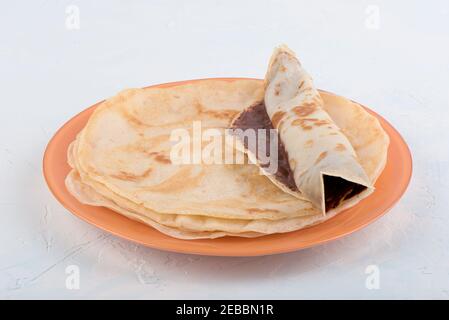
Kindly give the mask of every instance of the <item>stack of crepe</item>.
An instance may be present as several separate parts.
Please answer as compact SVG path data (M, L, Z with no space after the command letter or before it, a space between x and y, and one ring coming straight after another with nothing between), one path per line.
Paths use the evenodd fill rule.
M358 104L334 95L317 91L311 79L291 50L282 45L275 50L270 61L265 81L248 79L224 80L203 80L166 87L126 90L100 104L68 150L69 165L73 168L66 179L66 185L71 194L84 204L107 207L118 213L146 224L168 235L183 239L215 238L225 236L254 237L297 230L323 221L354 205L373 191L373 185L383 169L386 162L389 139L377 120ZM223 139L232 142L234 156L244 154L248 161L239 164L207 163L201 162L174 163L171 152L174 144L171 136L174 130L183 129L192 134L194 121L200 121L202 130L213 129L232 139ZM230 129L261 129L277 129L278 163L276 172L270 172L246 140Z

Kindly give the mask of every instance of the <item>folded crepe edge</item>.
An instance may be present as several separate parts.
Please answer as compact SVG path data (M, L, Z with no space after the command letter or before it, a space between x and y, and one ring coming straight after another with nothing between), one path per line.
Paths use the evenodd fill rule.
M302 65L301 64L294 51L289 48L286 44L281 44L274 49L270 58L264 80L264 90L267 87L269 82L266 80L271 78L271 74L277 72L277 69L273 69L272 67L277 61L277 56L282 53L286 53L288 54L297 60L300 65Z
M321 210L322 215L326 216L336 211L341 211L354 205L371 194L375 189L371 180L369 184L355 177L351 177L347 175L330 171L320 171L321 177L321 188L323 196ZM327 210L325 205L326 197L324 189L324 176L331 176L340 178L352 183L360 185L367 188L350 198L341 200L340 204L334 208ZM276 179L274 175L265 170L256 156L252 151L245 147L244 143L235 135L231 134L229 130L225 130L225 134L231 137L231 139L225 139L225 143L227 143L238 151L247 155L249 162L257 166L259 169L262 175L266 176L272 183L284 192L291 195L296 198L307 201L311 200L302 195L299 190L295 192ZM237 114L231 122L230 128L232 127L235 120L239 117L241 113L246 112L247 108L240 113ZM381 172L386 163L386 160L380 171Z
M320 208L319 208L323 215L327 215L331 211L337 209L341 212L343 204L349 204L353 205L369 195L374 191L373 181L368 178L363 167L362 168L363 172L368 179L361 179L360 177L352 176L339 172L320 172L321 204ZM365 187L365 189L359 192L348 199L345 199L346 195L341 198L339 204L328 211L326 207L326 199L327 201L325 190L324 176L331 176L340 178L348 182ZM317 96L322 99L319 92L315 87L312 81L312 77L302 68L302 64L297 57L295 52L286 45L285 44L281 44L274 49L268 64L268 66L264 81L264 89L266 90L271 82L273 77L277 75L279 71L280 63L276 68L275 65L280 55L284 54L288 55L288 59L295 59L302 71L307 75L306 80L310 82L311 87L315 88ZM272 177L269 177L272 182L282 190L294 196L298 196L294 192ZM254 157L248 149L248 155ZM302 194L298 185L298 194ZM294 171L289 162L290 170ZM307 200L311 200L303 196L301 197ZM353 192L352 188L349 192Z
M356 204L373 193L375 189L370 180L368 183L362 180L355 176L349 176L345 174L337 173L330 171L320 171L320 186L323 196L321 200L321 210L322 215L327 215L334 210L341 211ZM336 177L344 180L351 183L366 188L355 195L347 199L343 196L338 205L331 209L327 211L326 204L326 197L324 179L325 176Z

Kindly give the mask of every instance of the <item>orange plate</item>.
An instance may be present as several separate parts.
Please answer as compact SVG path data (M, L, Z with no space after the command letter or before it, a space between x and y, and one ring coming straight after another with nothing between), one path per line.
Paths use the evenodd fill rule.
M199 240L181 240L167 236L152 228L141 223L129 219L106 208L84 205L77 201L67 190L64 183L65 178L70 170L66 155L68 146L75 138L78 132L84 127L90 116L99 103L78 114L66 123L55 135L49 143L44 156L43 169L48 186L54 195L64 207L80 218L98 227L115 235L146 246L163 250L193 254L224 256L252 256L284 253L306 248L327 242L342 237L362 228L375 220L384 214L398 201L405 191L411 178L412 166L411 154L405 142L398 132L382 117L367 108L370 113L377 117L390 138L390 143L386 167L376 183L376 191L370 196L355 206L320 224L297 231L254 238L225 237L217 239ZM168 87L195 81L187 81L156 85L156 87ZM222 80L232 81L237 78L227 78Z

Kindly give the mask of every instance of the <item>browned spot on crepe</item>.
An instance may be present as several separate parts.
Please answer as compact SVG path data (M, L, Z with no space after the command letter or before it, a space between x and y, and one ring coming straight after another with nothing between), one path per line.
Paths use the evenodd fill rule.
M269 213L267 212L274 213L279 213L279 211L274 209L266 209L252 208L248 208L247 211L252 214L263 213Z
M213 110L206 110L202 112L215 118L227 120L225 119L231 119L236 116L239 112L235 110L223 110L219 111Z
M315 112L316 108L316 105L313 103L306 103L304 104L296 107L292 109L295 114L299 117L306 117L311 114Z
M159 147L163 143L169 140L169 135L161 135L156 137L146 138L133 144L121 146L115 149L117 152L132 153L140 153L144 154L148 156L154 156L159 153L151 150ZM144 135L144 133L141 134Z
M311 130L312 128L312 126L306 124L307 120L308 119L297 119L293 121L292 121L291 125L295 126L299 126L304 130Z
M311 138L310 140L308 140L304 143L304 147L308 148L312 147L314 142L313 141Z
M317 126L317 127L330 124L331 123L327 120L322 120L314 118L302 118L304 119L299 119L295 120L297 124L301 125L301 126L306 124L306 122L310 122L310 125Z
M339 143L338 143L335 148L336 151L342 151L346 150L346 148L343 144Z
M280 83L278 83L277 85L276 83L275 90L274 94L277 96L279 96L281 90Z
M301 89L304 84L304 81L305 80L301 81L298 87L298 89Z
M321 153L318 157L315 162L315 164L317 164L324 159L327 155L327 151L325 151Z
M315 126L319 126L317 127L330 124L330 122L326 120L317 120L313 122L314 127Z
M141 127L146 125L142 122L136 117L123 108L120 108L119 111L121 114L127 121L129 123L135 127Z
M274 128L278 128L278 125L279 123L282 119L285 114L286 113L282 111L279 111L275 112L272 118L272 124Z
M282 72L286 72L287 70L287 68L283 65L280 66L280 71Z
M155 160L161 163L167 164L171 164L171 160L164 155L163 154L159 154L155 156Z
M231 119L236 116L239 112L240 111L230 109L220 110L215 110L205 109L203 105L199 102L198 101L194 104L198 114L203 114L219 119Z
M165 164L171 164L171 160L165 155L164 154L159 152L154 152L154 151L152 152L147 152L147 156L148 155L152 157L158 162Z
M127 172L121 171L117 174L110 175L112 176L110 177L117 179L125 181L138 181L143 179L149 176L149 175L152 171L152 168L150 168L141 174L135 174Z

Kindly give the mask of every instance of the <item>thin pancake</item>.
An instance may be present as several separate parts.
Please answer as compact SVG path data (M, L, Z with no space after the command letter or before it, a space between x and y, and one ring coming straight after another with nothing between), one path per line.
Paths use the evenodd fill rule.
M299 229L325 220L336 214L336 211L330 211L326 217L322 217L308 202L296 199L284 193L272 185L266 177L258 174L258 170L255 165L238 165L242 171L243 177L247 178L260 185L260 189L251 190L257 194L258 190L270 190L270 194L260 194L261 204L268 203L274 204L286 202L300 211L298 218L287 219L284 212L275 218L279 221L273 224L273 212L265 211L262 205L250 214L243 215L242 219L235 218L229 219L227 214L217 214L226 218L218 218L213 215L207 215L201 210L188 214L175 210L171 212L159 212L152 209L145 203L134 202L96 179L87 172L80 170L85 177L84 181L78 180L84 187L88 187L88 194L96 200L95 205L103 205L127 216L131 212L143 218L138 220L150 225L159 225L183 232L195 232L194 236L208 238L218 236L211 233L197 234L201 232L218 232L219 236L223 236L222 230L228 230L224 233L244 236L248 232L253 236L276 232L286 232ZM323 92L324 107L339 126L354 146L362 165L373 183L376 179L385 165L388 138L375 118L367 113L361 106L348 100ZM257 93L262 87L262 82L253 80L238 80L233 83L229 83L221 80L204 80L215 84L208 83L208 87L220 91L225 86L237 87L240 95L244 96L243 100L256 102L261 95ZM72 146L69 153L69 162L74 166L80 158L80 153ZM247 187L248 182L242 179L235 181L237 188ZM232 213L239 212L240 201L230 202L225 205L238 208ZM187 89L174 87L170 92L180 94ZM158 229L163 232L176 237L185 237L174 233L169 230L165 231ZM214 91L208 91L210 100L214 100ZM229 124L234 116L230 112L227 116ZM108 201L112 201L116 206L112 208L108 205ZM160 164L155 164L155 171L160 170ZM149 126L148 131L153 132L156 128ZM99 194L103 198L105 202L97 200ZM228 165L226 169L231 171L232 165ZM88 195L79 201L87 201ZM110 130L106 121L105 130ZM193 86L204 87L199 85L203 80ZM303 208L312 208L305 212ZM256 196L250 192L249 197ZM154 89L143 89L150 92ZM256 230L264 232L255 232L249 230ZM165 194L160 194L162 200ZM80 174L75 170L74 175ZM145 103L144 99L138 103ZM213 191L219 192L220 188ZM253 95L250 99L246 97ZM240 105L242 111L244 106ZM144 146L151 146L150 143ZM338 209L343 210L344 206ZM234 101L239 100L234 97ZM146 150L152 152L155 150Z
M373 190L370 180L363 167L358 160L356 152L348 139L326 111L321 97L314 85L312 80L292 51L284 46L275 49L270 61L265 81L266 89L264 99L266 111L274 126L279 132L280 139L285 146L288 157L288 164L293 174L295 183L301 195L310 200L323 214L338 207L343 203L349 201L353 204L358 200L369 195Z
M247 105L259 100L264 90L259 80L246 80L226 81L214 80L161 89L152 88L127 90L108 100L96 109L79 138L78 158L81 169L93 179L107 186L110 190L131 201L161 213L173 213L199 215L233 219L267 219L274 220L309 215L314 209L309 202L299 201L266 182L266 178L260 174L257 167L246 164L210 164L171 164L170 153L173 144L170 140L170 134L175 129L185 129L193 136L192 121L200 121L203 131L208 128L218 129L224 131L229 125L233 117Z

